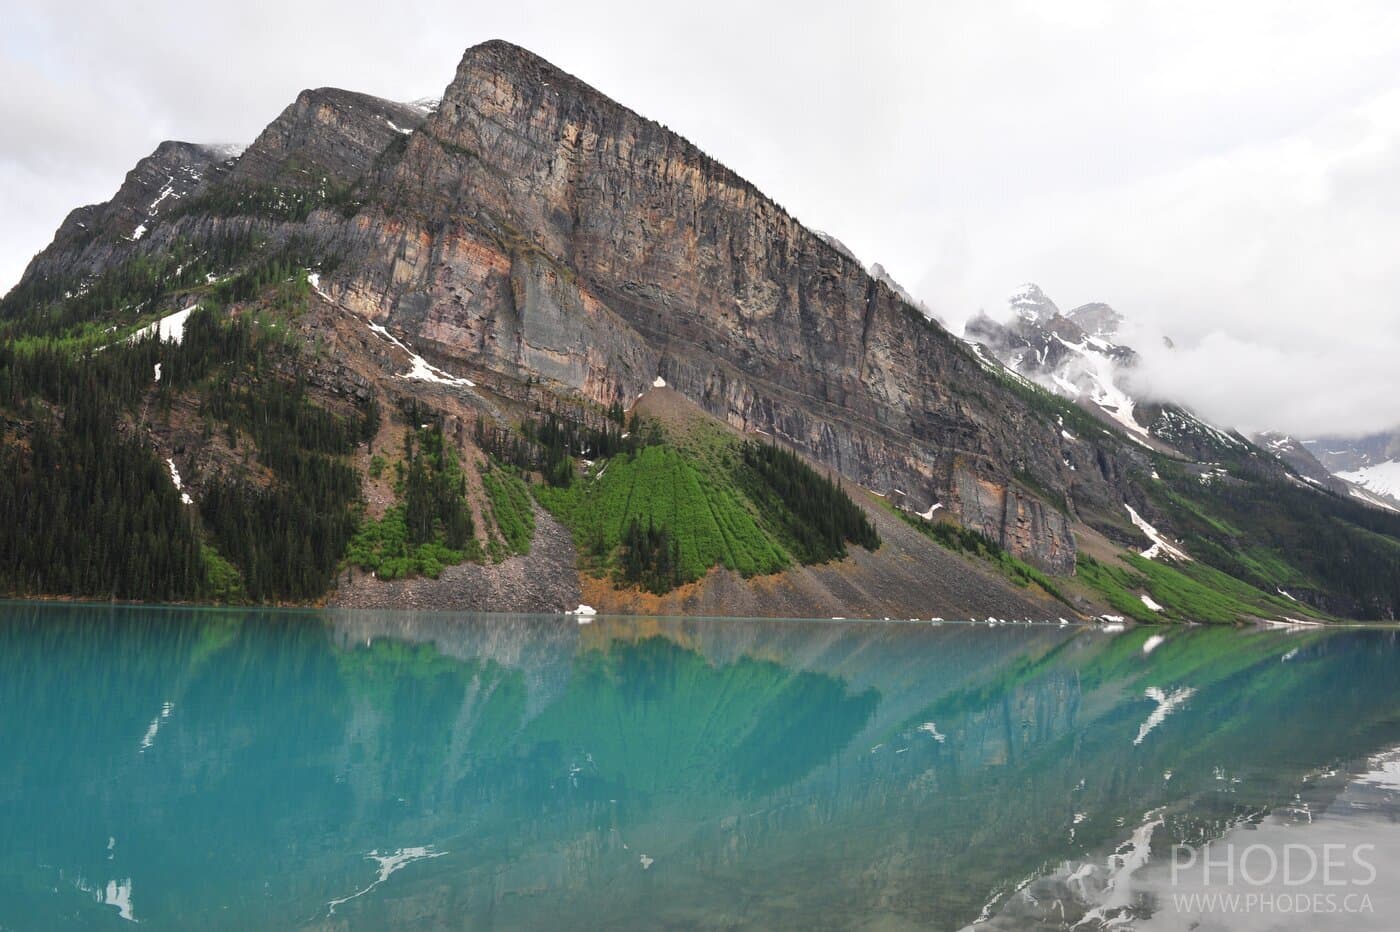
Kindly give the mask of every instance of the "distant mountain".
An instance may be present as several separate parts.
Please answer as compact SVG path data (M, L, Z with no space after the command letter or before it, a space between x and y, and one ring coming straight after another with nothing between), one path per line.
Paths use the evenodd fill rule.
M1303 441L1309 452L1333 474L1375 495L1381 496L1400 507L1400 429L1354 438L1330 437L1326 436Z
M1300 441L1285 434L1266 432L1255 440L1292 466L1305 480L1376 507L1394 510L1400 507L1400 441L1392 434L1377 435L1359 440L1340 438L1324 438Z
M1163 444L1194 447L1204 435L1213 444L1240 447L1244 439L1212 426L1180 406L1164 406L1136 399L1126 387L1128 371L1137 361L1134 349L1112 342L1124 318L1106 304L1090 303L1063 313L1037 285L1025 284L1012 293L1008 301L1009 313L1002 321L980 312L965 325L965 338L983 345L1010 370L1118 425L1141 445L1162 450Z
M1089 303L1063 313L1034 283L1017 288L1008 299L1008 314L1000 321L982 312L965 326L965 337L983 345L1009 369L1117 424L1142 443L1208 461L1219 444L1243 450L1248 444L1242 434L1212 425L1180 405L1135 398L1128 386L1137 357L1132 348L1112 342L1125 318L1106 303ZM1389 511L1400 505L1400 434L1383 434L1357 440L1334 439L1300 441L1277 432L1264 432L1252 439L1257 446L1278 458L1312 486Z
M329 87L301 92L244 150L170 142L136 165L110 202L76 209L0 304L0 511L13 519L0 537L0 590L101 598L401 605L529 611L594 608L651 613L1119 618L1213 621L1330 616L1393 617L1400 608L1400 519L1308 484L1274 456L1178 407L1134 398L1119 377L1135 355L1114 342L1117 314L1102 304L1062 312L1034 285L1017 291L1005 323L982 317L959 340L877 264L867 269L836 238L809 230L743 178L672 132L509 42L469 48L439 102L398 103Z

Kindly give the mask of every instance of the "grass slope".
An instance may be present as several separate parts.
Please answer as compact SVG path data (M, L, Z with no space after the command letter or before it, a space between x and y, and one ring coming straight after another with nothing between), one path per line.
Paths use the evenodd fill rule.
M1169 621L1212 623L1232 623L1253 618L1318 617L1314 610L1280 596L1271 595L1201 562L1169 563L1150 560L1135 554L1124 555L1119 562L1102 562L1082 552L1077 559L1077 578L1102 597L1117 611L1138 621L1149 623ZM1142 599L1143 592L1163 608L1160 612L1153 610Z
M713 471L702 467L670 445L654 445L606 461L593 474L566 487L537 486L539 500L571 528L582 553L593 562L592 569L605 573L616 569L616 553L632 520L670 529L678 551L676 563L680 582L696 581L712 566L721 565L747 576L775 572L790 564L786 551L762 529L736 490Z

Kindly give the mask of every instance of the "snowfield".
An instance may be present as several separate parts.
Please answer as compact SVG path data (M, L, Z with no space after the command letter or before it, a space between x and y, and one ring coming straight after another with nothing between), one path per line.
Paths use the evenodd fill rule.
M1392 460L1346 472L1340 472L1335 474L1340 478L1359 486L1370 492L1400 500L1400 461Z
M157 334L159 342L172 342L177 344L182 342L185 325L191 313L199 306L196 304L169 315L135 332L128 338L128 342L136 342L149 335Z

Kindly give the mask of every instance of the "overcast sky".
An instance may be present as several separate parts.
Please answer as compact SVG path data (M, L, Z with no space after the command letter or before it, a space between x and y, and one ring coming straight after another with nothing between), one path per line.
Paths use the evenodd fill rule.
M1037 281L1062 308L1101 299L1130 317L1144 361L1141 384L1229 425L1309 433L1379 431L1400 421L1400 4L1392 2L1166 2L974 0L930 3L506 2L384 0L187 2L6 0L0 64L0 288L9 288L71 207L109 198L130 166L163 139L246 143L305 87L333 85L403 100L441 93L465 47L493 37L523 44L633 108L677 130L759 186L807 224L837 235L866 263L879 261L954 328L980 307L1000 316L1008 293L1021 282ZM1173 337L1175 351L1159 350L1161 333Z

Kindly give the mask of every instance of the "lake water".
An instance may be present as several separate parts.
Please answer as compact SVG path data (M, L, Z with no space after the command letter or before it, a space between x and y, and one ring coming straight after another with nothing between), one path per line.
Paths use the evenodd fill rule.
M710 620L601 619L396 613L122 608L0 603L0 929L127 928L500 929L955 928L1400 929L1400 646L1394 631L1139 629L1122 632L1056 626ZM1238 903L1186 898L1235 893ZM1304 877L1308 855L1328 865Z

